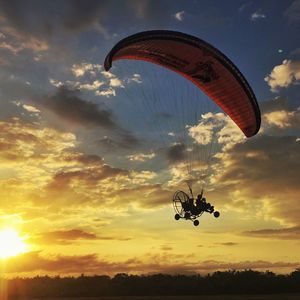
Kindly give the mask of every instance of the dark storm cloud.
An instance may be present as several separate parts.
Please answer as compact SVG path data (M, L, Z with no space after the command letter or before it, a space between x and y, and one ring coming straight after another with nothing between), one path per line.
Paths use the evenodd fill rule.
M68 29L74 30L78 30L83 29L91 25L97 21L104 14L105 6L107 6L108 1L102 0L101 1L97 0L88 0L90 1L82 0L73 0L66 2L67 8L65 17L63 21L63 25Z
M81 30L95 23L101 15L102 10L106 5L108 1L103 1L91 0L87 1L79 0L71 0L57 1L59 0L47 1L30 0L24 1L12 0L10 1L0 0L0 9L7 22L16 30L21 33L40 37L51 36L57 29L74 30Z
M254 237L267 238L272 239L295 240L299 240L300 236L300 226L296 226L296 227L285 228L275 229L265 229L249 231L243 232L242 235L244 235Z
M99 126L108 129L116 129L117 127L116 123L114 122L112 112L92 102L86 101L79 97L79 92L77 91L71 90L66 87L60 87L54 95L46 97L39 103L56 114L65 120L78 125L86 127L90 127Z
M48 1L30 0L25 1L11 0L10 1L0 0L0 10L7 23L18 32L29 36L33 36L44 39L48 39L59 33L70 33L95 28L105 33L107 29L105 25L115 19L116 19L115 25L122 24L120 29L124 28L124 24L128 24L149 22L155 24L162 24L166 22L167 17L166 12L167 6L167 1L131 0L124 1L110 0L91 0L87 1L83 0L65 0L61 1L57 0Z
M170 163L175 163L183 161L185 157L186 146L183 144L176 144L172 146L167 150L167 159L168 159Z
M130 148L139 144L140 141L129 131L123 128L115 121L115 117L112 111L104 107L102 103L98 104L82 99L79 91L70 89L64 86L58 88L54 95L46 96L41 100L36 97L35 101L36 105L41 105L57 115L64 121L83 127L87 128L100 127L110 131L115 137L115 142L111 142L111 146L116 146ZM105 138L101 140L106 146L110 146L108 140L114 141L109 137L105 142Z

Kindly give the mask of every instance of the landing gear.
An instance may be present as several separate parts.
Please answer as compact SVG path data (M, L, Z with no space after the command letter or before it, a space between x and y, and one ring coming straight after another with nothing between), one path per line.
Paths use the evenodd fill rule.
M194 220L193 222L194 226L198 226L199 225L199 221L198 220Z
M210 205L210 203L207 203L203 197L202 203L200 198L200 204L196 201L187 194L185 192L181 191L176 191L173 197L173 204L175 212L174 218L177 220L183 219L192 221L195 227L199 225L199 221L195 219L199 218L204 212L206 212L214 215L215 218L217 218L221 215L218 211L214 211L214 206ZM191 194L192 196L192 191ZM202 196L202 191L201 194Z
M185 212L184 217L186 219L190 219L191 218L191 214L189 212Z
M218 218L220 215L221 214L217 211L216 210L213 214L215 218Z
M179 214L175 214L175 220L179 220L181 218Z

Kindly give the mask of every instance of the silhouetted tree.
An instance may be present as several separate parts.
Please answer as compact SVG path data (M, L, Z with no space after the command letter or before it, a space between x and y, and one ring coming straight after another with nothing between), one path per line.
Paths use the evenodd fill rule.
M165 274L143 275L131 275L124 273L117 274L112 278L105 275L86 276L82 274L80 277L59 277L39 276L32 278L18 278L7 280L8 292L9 299L20 298L72 297L107 296L139 296L143 295L147 296L160 295L190 295L213 294L264 294L287 293L300 293L300 269L297 269L289 274L285 275L278 275L270 271L260 272L248 269L243 271L230 270L221 272L219 271L204 276L198 275L169 275Z

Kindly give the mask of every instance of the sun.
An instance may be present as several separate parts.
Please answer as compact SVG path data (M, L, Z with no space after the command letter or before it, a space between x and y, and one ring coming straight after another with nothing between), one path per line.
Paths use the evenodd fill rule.
M0 230L0 259L3 259L18 255L27 251L27 245L23 242L23 238L20 237L18 233L15 229L7 228L9 229L4 229Z

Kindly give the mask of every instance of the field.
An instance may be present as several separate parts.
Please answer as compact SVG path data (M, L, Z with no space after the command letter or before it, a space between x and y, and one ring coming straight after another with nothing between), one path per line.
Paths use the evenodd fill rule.
M109 297L74 298L43 298L43 300L280 300L300 300L300 294L271 294L269 295L210 295L204 296L206 295L200 296L157 296L153 297L149 296L137 296ZM28 300L40 300L40 298L35 298L33 299L25 299Z

